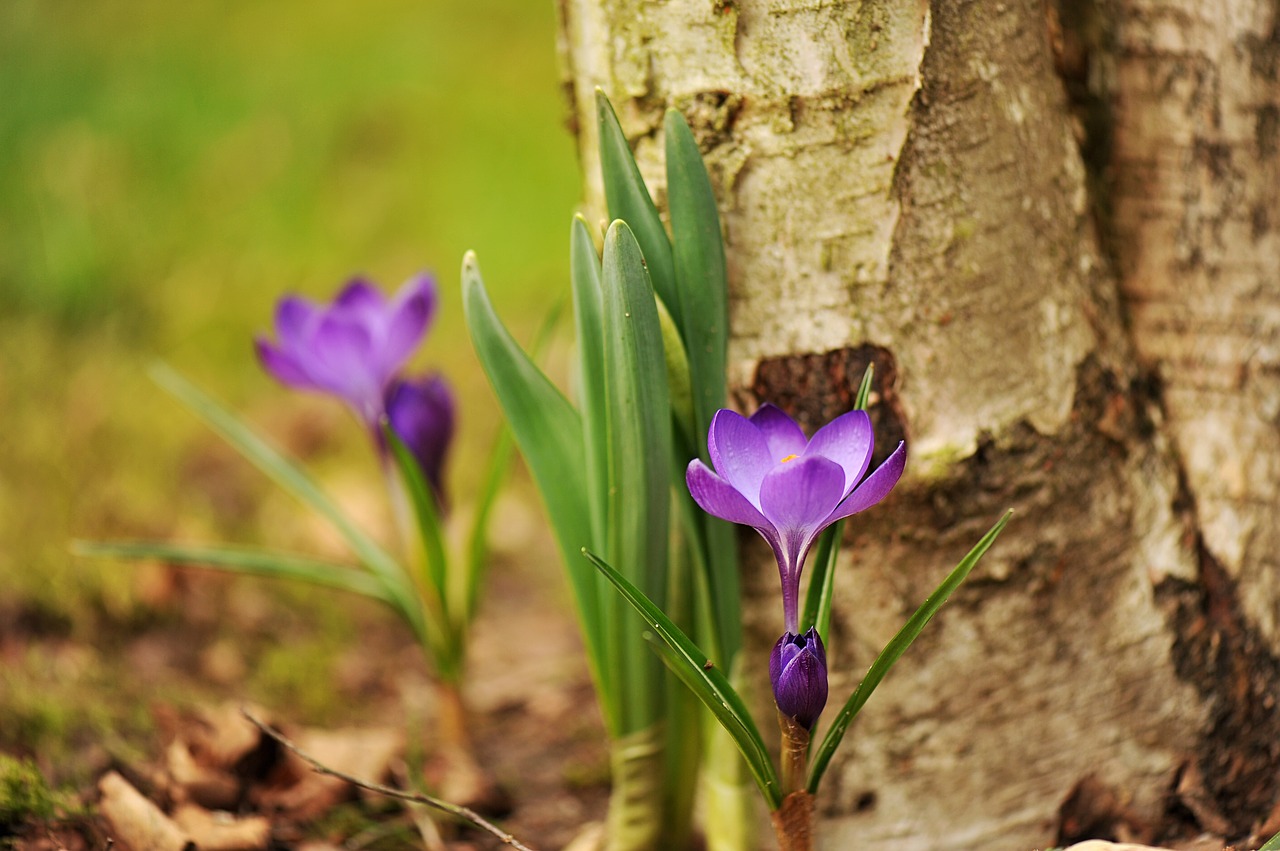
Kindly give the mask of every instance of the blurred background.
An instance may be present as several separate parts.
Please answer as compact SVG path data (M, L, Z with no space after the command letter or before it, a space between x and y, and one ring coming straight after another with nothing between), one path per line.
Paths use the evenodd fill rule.
M435 270L444 306L414 367L442 369L460 393L461 426L448 475L464 512L497 423L496 409L466 338L458 296L460 257L474 248L498 308L525 340L566 287L568 225L579 195L576 160L558 85L553 4L518 0L276 0L269 3L7 0L0 5L0 751L37 755L45 771L72 782L144 738L154 723L153 702L232 694L289 707L302 721L332 720L337 695L366 693L371 628L396 652L417 653L389 616L361 601L300 587L71 557L71 539L132 537L237 542L339 555L329 534L146 378L149 363L166 360L303 460L350 509L375 529L383 522L377 468L360 428L337 403L284 390L264 375L253 358L251 336L269 330L273 305L287 291L327 300L353 273L367 273L389 291L419 269Z

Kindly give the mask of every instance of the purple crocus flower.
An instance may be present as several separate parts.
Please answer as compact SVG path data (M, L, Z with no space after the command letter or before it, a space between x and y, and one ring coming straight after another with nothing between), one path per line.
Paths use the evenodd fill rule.
M293 295L279 301L275 316L277 344L261 336L254 341L262 364L277 380L291 387L331 393L346 401L372 430L383 415L386 396L396 375L425 335L437 303L436 283L430 275L422 274L407 281L393 298L387 299L376 287L361 278L351 281L329 305L320 305Z
M790 717L808 730L812 729L825 705L828 695L825 649L816 629L811 627L804 635L786 632L775 645L769 660L769 671L776 704L780 712Z
M826 424L808 440L794 421L775 406L766 404L748 419L730 410L719 410L710 424L708 446L714 471L696 458L687 467L687 484L694 499L706 512L728 521L754 527L772 547L780 570L786 632L797 634L799 583L807 553L821 532L830 524L875 505L887 495L903 473L906 453L902 442L882 465L863 480L872 455L874 439L870 418L864 411L851 411Z
M394 383L386 398L386 412L392 430L414 455L436 494L438 503L443 501L442 474L447 450L455 429L455 408L453 395L447 382L438 373L414 379L408 379Z

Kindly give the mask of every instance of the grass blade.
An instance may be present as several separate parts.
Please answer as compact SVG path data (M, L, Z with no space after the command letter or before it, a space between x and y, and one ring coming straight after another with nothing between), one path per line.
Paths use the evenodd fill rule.
M807 788L810 793L815 793L825 770L848 727L889 670L918 636L929 621L966 577L996 539L1011 517L1013 511L1008 511L979 541L917 610L880 653L857 688L837 716L815 754L810 768Z
M1280 851L1280 833L1278 833L1269 839L1258 851Z
M423 550L425 588L433 594L436 612L443 622L452 626L448 588L447 558L444 544L440 518L432 490L414 455L389 425L384 423L381 429L410 502Z
M703 702L734 740L771 809L777 809L781 802L778 779L760 734L741 698L718 667L714 666L680 628L673 622L645 595L613 567L590 551L582 552L637 611L656 637L654 644L670 668Z
M602 91L597 88L596 95L599 130L599 152L609 218L625 220L633 231L642 251L654 289L672 313L678 327L683 327L675 285L671 243L637 166L612 106Z
M184 404L270 478L326 519L342 536L360 561L384 586L391 603L405 618L420 637L426 635L426 625L411 582L399 564L369 536L357 527L298 465L283 455L236 416L224 408L173 369L162 363L149 370L153 380Z
M222 545L179 544L151 541L77 541L72 544L72 551L80 556L135 560L152 559L174 564L202 567L267 577L306 581L318 585L363 595L389 604L394 604L382 584L373 577L357 568L319 560L304 556L245 547Z

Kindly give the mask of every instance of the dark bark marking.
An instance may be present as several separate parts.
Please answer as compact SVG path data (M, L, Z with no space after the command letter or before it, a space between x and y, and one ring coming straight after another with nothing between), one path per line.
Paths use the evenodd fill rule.
M1269 814L1280 797L1280 710L1280 662L1242 611L1236 583L1199 540L1200 576L1199 584L1169 579L1156 588L1157 595L1170 609L1176 637L1172 656L1178 676L1193 685L1210 704L1210 724L1194 755L1194 769L1201 773L1207 799L1199 803L1226 821L1236 838L1246 837ZM1172 816L1194 814L1184 804L1173 808ZM1194 819L1204 827L1205 813Z
M1093 839L1115 842L1150 842L1153 830L1125 803L1125 795L1107 785L1094 775L1088 775L1078 782L1064 801L1059 811L1059 825L1055 844L1065 846Z
M906 418L896 393L897 373L896 359L888 349L868 344L855 347L838 349L821 354L806 354L763 359L757 366L749 391L759 405L768 402L786 411L809 434L836 417L851 410L863 375L869 363L875 365L869 411L875 431L876 442L872 465L878 465L907 435Z

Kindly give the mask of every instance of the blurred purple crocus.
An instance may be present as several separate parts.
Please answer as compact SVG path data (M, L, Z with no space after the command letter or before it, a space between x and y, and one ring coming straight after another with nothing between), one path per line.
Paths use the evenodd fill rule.
M438 503L444 504L442 481L444 460L455 429L455 408L453 395L447 382L438 373L396 382L387 394L386 412L392 430L414 455L435 493Z
M387 299L376 287L361 278L351 281L329 305L321 305L293 295L279 301L275 314L276 344L261 336L255 340L258 355L265 369L286 386L334 394L345 401L371 430L384 414L387 395L398 373L425 335L436 308L437 292L434 277L424 274L408 280L394 297Z
M779 640L772 651L769 662L770 679L779 711L791 718L808 730L812 730L827 701L828 689L825 648L815 628L811 627L803 636L788 631Z
M901 442L888 459L863 480L873 452L874 434L867 412L854 410L834 419L807 440L799 426L779 408L767 403L748 419L730 410L718 410L709 428L708 449L715 471L696 458L687 467L687 483L694 500L708 513L728 521L754 527L772 547L780 570L786 633L797 635L799 582L807 554L821 532L832 523L869 508L882 500L899 480L905 465L905 444Z

